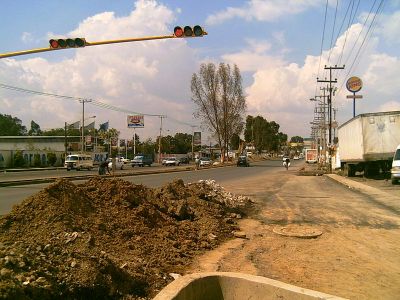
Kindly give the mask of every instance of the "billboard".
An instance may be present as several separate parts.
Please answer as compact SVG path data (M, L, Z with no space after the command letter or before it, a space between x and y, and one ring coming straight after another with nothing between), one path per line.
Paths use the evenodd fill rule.
M143 128L144 126L144 115L128 115L127 118L127 122L128 128Z
M193 143L195 145L201 145L201 132L194 132Z

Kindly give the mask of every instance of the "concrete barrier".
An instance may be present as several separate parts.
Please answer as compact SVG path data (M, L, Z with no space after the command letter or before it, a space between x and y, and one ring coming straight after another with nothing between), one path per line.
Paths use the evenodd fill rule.
M197 273L183 276L177 279L164 288L153 300L202 300L206 299L219 300L243 300L247 299L258 300L275 300L294 299L298 300L319 299L325 299L334 300L345 299L339 297L299 287L264 277L230 272L211 272L209 273Z

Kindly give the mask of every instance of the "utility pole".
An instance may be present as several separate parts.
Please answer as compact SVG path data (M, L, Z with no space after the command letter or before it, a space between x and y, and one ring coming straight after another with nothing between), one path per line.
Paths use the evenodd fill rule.
M317 77L317 82L325 82L329 83L329 96L328 100L329 126L329 149L331 149L332 143L332 83L337 83L337 79L332 80L332 70L344 69L345 68L344 64L341 68L336 65L327 67L325 64L324 70L329 70L329 80L319 80ZM330 155L329 172L330 174L332 171L332 155Z
M192 132L192 146L191 144L192 148L192 152L191 159L194 160L194 128L198 126L192 125L191 124Z
M84 137L84 106L86 102L90 102L93 100L83 99L82 100L78 100L82 103L82 119L81 136L81 153L85 152L84 151L84 146L85 142Z
M159 152L158 159L158 163L161 163L161 147L162 131L162 124L163 118L164 118L166 117L162 115L158 116L160 117L160 128L159 141L158 154Z

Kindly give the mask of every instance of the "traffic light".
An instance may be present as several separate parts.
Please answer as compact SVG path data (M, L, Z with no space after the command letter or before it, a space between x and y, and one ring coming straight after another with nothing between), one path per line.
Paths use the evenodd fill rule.
M70 39L72 38L69 38L65 39L53 39L49 40L50 48L54 49L67 48L74 48L85 47L86 43L85 39L83 38L78 38Z
M192 28L191 26L184 26L183 28L180 26L176 26L174 29L174 36L178 38L191 37L202 37L202 36L207 34L200 25L196 25Z

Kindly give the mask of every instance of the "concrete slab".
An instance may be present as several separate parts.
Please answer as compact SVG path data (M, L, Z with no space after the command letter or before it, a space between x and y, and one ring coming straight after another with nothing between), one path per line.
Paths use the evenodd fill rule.
M153 300L202 300L206 299L221 300L243 300L247 299L258 300L274 300L295 299L299 300L320 299L334 300L345 299L339 297L299 287L274 280L268 278L240 273L226 272L212 272L208 273L197 273L186 275L175 280L162 290Z

